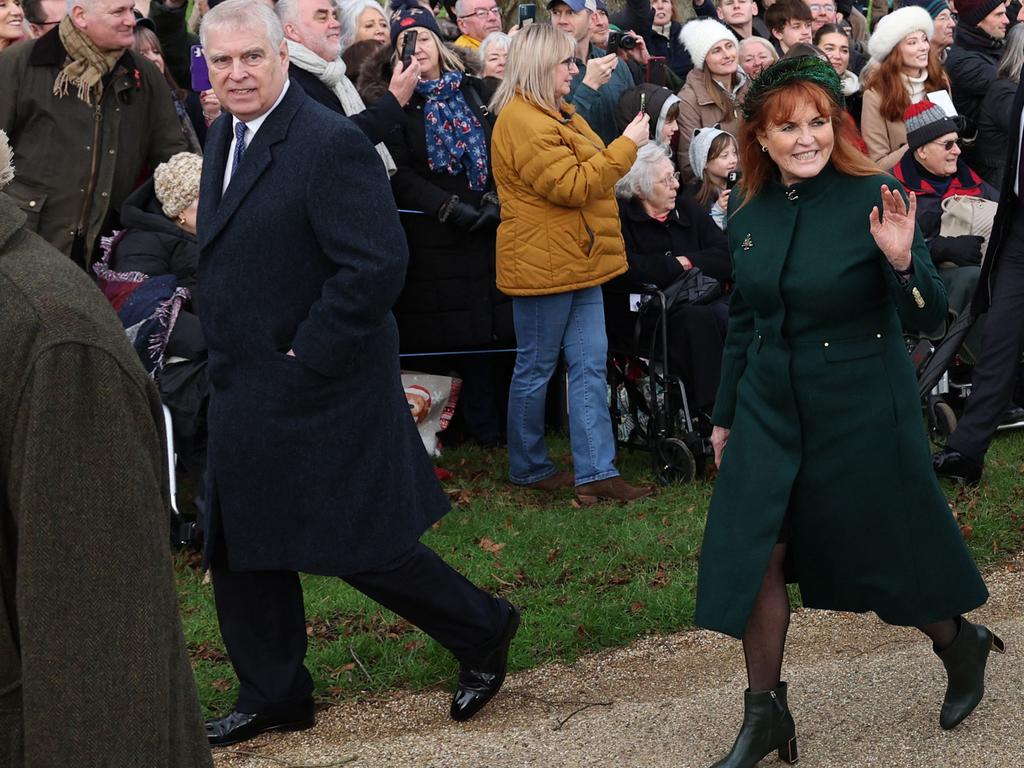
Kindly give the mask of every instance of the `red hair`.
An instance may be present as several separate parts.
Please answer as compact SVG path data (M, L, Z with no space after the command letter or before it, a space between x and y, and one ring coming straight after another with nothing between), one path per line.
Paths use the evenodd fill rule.
M880 101L879 112L884 119L891 122L902 122L904 113L910 103L910 97L902 76L902 55L897 45L877 66L870 70L865 83L865 90L873 90L878 93ZM950 90L949 80L934 50L930 48L928 57L927 76L924 86L925 93L941 90Z
M848 124L844 119L845 111L834 102L824 88L807 80L793 80L767 96L754 118L742 124L739 139L740 163L744 173L739 185L743 193L745 206L769 181L778 168L767 152L763 151L759 135L767 132L769 126L784 124L803 107L809 103L815 106L821 116L828 117L833 129L834 139L830 162L839 173L850 176L867 176L881 173L880 169L858 150Z

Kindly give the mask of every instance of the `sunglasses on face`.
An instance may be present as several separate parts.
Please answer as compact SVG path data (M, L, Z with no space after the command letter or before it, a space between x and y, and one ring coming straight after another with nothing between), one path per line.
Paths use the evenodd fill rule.
M940 141L936 141L932 142L942 146L945 152L950 152L954 146L961 147L963 142L958 138L953 140Z

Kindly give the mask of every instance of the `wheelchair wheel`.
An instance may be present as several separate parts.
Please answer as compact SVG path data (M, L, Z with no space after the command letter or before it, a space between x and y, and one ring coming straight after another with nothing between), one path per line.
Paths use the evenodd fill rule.
M940 401L934 404L932 411L934 432L937 437L946 438L955 430L957 423L957 418L952 408L946 402Z
M657 444L655 452L657 482L663 485L691 482L694 478L696 473L696 464L693 454L682 440L674 437L662 438Z

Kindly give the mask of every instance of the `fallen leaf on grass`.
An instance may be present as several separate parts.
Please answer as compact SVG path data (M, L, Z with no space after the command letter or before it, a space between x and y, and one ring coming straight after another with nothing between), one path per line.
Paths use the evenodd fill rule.
M232 686L231 682L226 679L222 678L218 678L211 682L211 687L218 691L223 692L229 691Z
M631 603L628 609L629 613L635 615L641 612L645 609L645 603L642 601L636 601Z
M662 562L659 562L653 579L650 583L650 587L653 589L659 589L665 586L670 582L670 578L666 564Z
M573 498L570 503L573 509L578 509L582 508L582 506L580 502L575 498Z
M549 551L546 559L549 564L553 563L554 561L559 555L561 551L560 548L557 547Z
M478 546L482 549L497 557L504 548L506 544L502 543L497 543L488 537L482 537L478 542Z
M961 526L961 530L962 534L965 539L969 539L973 533L973 527L969 524Z

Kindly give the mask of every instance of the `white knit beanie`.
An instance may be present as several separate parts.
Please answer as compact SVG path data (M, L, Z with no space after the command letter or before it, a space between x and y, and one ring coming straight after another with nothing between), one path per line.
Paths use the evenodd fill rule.
M930 42L933 35L934 25L930 13L920 6L905 6L883 16L878 22L868 42L868 52L872 59L879 62L885 59L896 46L906 37L912 33L919 31L923 31Z
M730 135L716 124L715 126L702 128L696 130L689 146L688 157L690 165L697 180L702 180L710 151L713 141L720 135Z
M737 39L730 29L715 19L698 19L684 24L679 34L679 39L690 55L695 68L702 70L707 53L718 43L725 40L738 44Z
M191 153L182 152L174 155L166 162L158 165L154 173L154 188L157 199L160 203L166 216L173 219L198 199L202 166L202 157Z
M8 141L6 133L0 129L0 190L7 186L14 178L13 153Z

